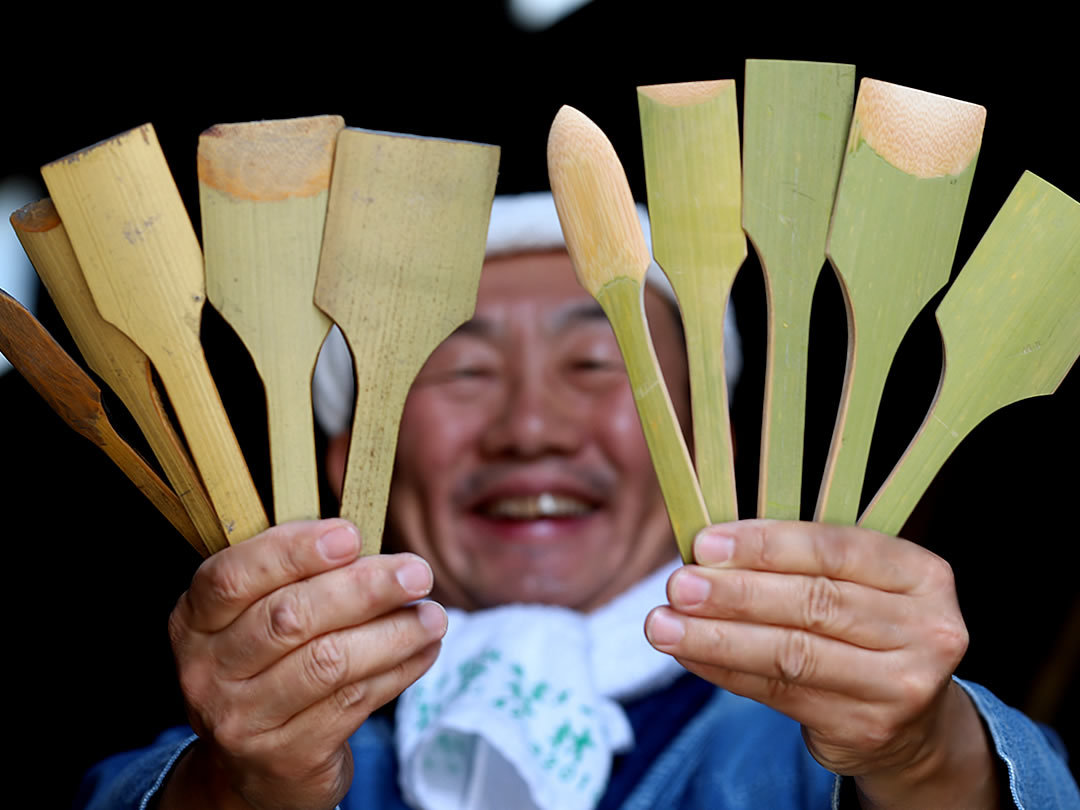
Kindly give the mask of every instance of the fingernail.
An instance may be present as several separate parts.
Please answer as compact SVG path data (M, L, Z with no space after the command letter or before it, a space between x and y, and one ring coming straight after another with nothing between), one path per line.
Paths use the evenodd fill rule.
M733 556L735 541L731 536L715 533L705 530L698 534L694 543L694 555L697 562L703 565L714 565L727 562Z
M396 579L408 595L416 597L423 596L430 591L433 584L433 576L430 568L426 561L414 556L396 570Z
M447 615L444 608L439 603L427 601L417 605L417 615L421 624L433 638L441 637L445 632L447 625Z
M703 603L707 598L711 589L711 585L707 579L686 571L679 573L674 580L672 588L672 594L673 600L683 607L692 607Z
M339 525L327 532L319 538L316 545L319 551L327 560L336 561L343 559L356 557L359 551L359 537L357 532L352 526L344 525Z
M651 616L647 630L647 635L651 643L658 646L667 646L676 644L682 639L685 633L685 629L682 621L674 616L670 611L658 610Z

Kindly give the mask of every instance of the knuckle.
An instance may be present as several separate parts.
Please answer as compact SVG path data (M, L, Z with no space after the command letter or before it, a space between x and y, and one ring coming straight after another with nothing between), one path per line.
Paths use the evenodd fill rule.
M723 580L726 584L725 597L732 612L737 616L749 615L752 611L754 601L753 588L750 578L746 573L740 570L729 570Z
M785 631L776 652L775 665L779 678L783 681L790 683L804 683L813 673L813 655L809 637L806 633L796 630Z
M836 624L840 609L842 595L839 585L829 577L816 577L811 580L807 597L803 602L803 619L806 627L811 630L821 631L833 628Z
M954 579L954 575L952 567L947 560L935 554L927 554L927 570L925 574L925 581L935 589L945 588L949 588L953 587Z
M371 689L364 680L347 684L336 691L334 695L338 708L342 713L351 712L357 708L367 706L371 698Z
M966 653L969 642L969 634L965 624L958 616L948 615L939 617L933 629L933 635L937 648L946 659L956 662Z
M827 576L832 577L845 578L852 561L852 546L833 534L819 532L814 535L813 544L814 552L819 569Z
M371 558L363 558L350 565L347 569L349 579L357 595L358 602L368 611L379 599L380 595L388 593L393 583L393 578L389 570L383 565Z
M311 605L300 589L288 588L277 592L267 601L267 619L266 624L271 638L285 645L290 646L305 637L311 624Z
M750 560L757 560L760 566L766 570L776 570L779 562L779 546L770 540L770 529L775 525L772 521L763 520L754 522L748 525L746 535L740 538L740 546L749 546Z
M216 718L210 731L210 735L217 746L233 755L241 755L246 749L249 742L252 738L251 731L244 719L242 713L230 710L224 710Z
M307 675L314 684L324 687L334 687L342 680L347 670L348 662L346 653L338 638L332 635L327 635L314 640L308 647L308 651L304 658Z
M217 558L213 557L197 571L195 577L202 589L206 590L210 599L217 603L229 605L246 602L249 580L247 573L243 567L230 564L224 560L217 564Z
M897 731L895 724L882 717L871 719L862 725L854 735L853 747L869 754L884 750L888 747L896 737Z

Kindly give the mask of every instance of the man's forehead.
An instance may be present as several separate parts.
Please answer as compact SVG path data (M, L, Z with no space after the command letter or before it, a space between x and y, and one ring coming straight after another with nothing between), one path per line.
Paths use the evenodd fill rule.
M560 330L582 322L607 322L599 303L579 284L567 251L563 250L538 252L526 252L490 258L485 262L480 281L474 317L463 329L469 332L489 332L510 327L513 323L528 320L548 329Z

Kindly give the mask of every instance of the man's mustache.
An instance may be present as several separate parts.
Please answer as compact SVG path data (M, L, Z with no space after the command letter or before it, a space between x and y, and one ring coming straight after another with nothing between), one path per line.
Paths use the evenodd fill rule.
M486 464L470 472L455 485L451 493L452 503L458 507L470 507L492 496L509 481L534 481L538 479L552 483L555 487L597 502L605 501L612 497L617 488L617 477L615 471L603 465L587 464L559 459L549 459L539 461L517 462L509 461Z

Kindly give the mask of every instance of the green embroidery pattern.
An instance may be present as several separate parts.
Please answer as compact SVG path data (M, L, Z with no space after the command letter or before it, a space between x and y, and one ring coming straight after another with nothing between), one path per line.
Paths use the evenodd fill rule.
M528 740L528 749L543 770L551 772L555 779L581 793L591 788L594 794L602 792L604 780L596 780L585 762L588 752L597 748L595 718L591 707L579 704L575 712L572 689L556 689L546 680L530 681L522 664L504 661L500 651L488 648L465 660L457 667L456 674L446 673L427 689L419 681L413 689L417 703L417 732L421 732L438 719L450 703L475 687L478 695L477 679L483 676L494 682L500 681L500 672L505 673L504 690L491 700L490 707L522 722L529 718L552 718L549 722L538 724L525 722L524 726L530 734L540 734L539 738ZM474 742L469 736L453 732L440 732L424 755L423 768L434 776L460 776L468 766Z

